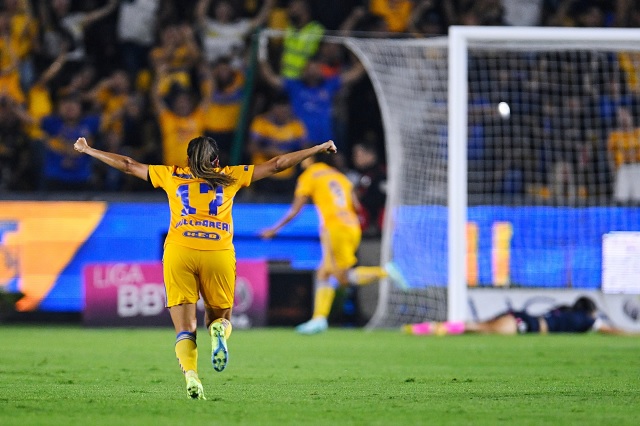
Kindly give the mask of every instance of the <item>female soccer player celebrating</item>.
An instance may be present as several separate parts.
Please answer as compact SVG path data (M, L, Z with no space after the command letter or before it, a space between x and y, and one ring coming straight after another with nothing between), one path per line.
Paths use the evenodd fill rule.
M289 210L277 223L261 232L262 238L272 238L287 224L300 213L303 206L310 200L315 204L321 221L320 237L323 253L321 263L316 272L315 295L313 316L310 320L296 327L297 332L307 335L321 333L328 329L328 318L338 286L359 285L366 285L389 275L398 284L405 287L404 279L397 267L390 264L385 268L378 266L356 266L358 261L356 255L361 239L361 230L357 214L357 199L353 193L352 185L344 174L329 164L331 162L326 156L316 155L305 159L301 165L304 170L298 179L293 201Z
M198 137L190 141L187 148L188 166L184 168L174 166L152 165L143 164L123 155L102 151L89 146L82 136L74 144L75 149L123 172L150 182L155 187L161 187L167 193L171 215L170 226L164 247L163 273L167 297L167 305L177 334L175 348L176 355L186 380L188 397L195 399L204 399L203 388L197 374L197 357L196 334L197 327L196 304L201 293L205 307L205 320L212 342L212 365L217 372L225 369L228 359L227 340L230 336L232 327L230 321L234 298L236 271L235 253L232 241L233 236L232 207L234 196L240 188L296 165L305 159L319 153L336 153L336 148L332 140L306 149L277 156L262 164L220 167L218 160L218 146L212 138Z

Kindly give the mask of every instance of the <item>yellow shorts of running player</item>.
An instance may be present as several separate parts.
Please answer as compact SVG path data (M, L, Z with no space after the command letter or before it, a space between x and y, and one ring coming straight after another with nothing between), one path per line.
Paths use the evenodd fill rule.
M321 232L321 241L323 257L320 269L332 273L338 270L345 270L354 266L357 262L356 253L361 241L361 230L359 226L333 226L325 228Z
M220 309L227 309L233 307L236 276L236 259L234 250L197 250L170 243L165 246L163 258L163 272L167 301L166 306L170 307L182 304L196 303L201 293L206 307Z

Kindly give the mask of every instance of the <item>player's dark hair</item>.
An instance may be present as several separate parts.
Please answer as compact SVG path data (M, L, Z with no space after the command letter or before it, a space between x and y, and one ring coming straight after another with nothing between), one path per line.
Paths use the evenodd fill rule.
M589 313L593 313L597 311L597 307L595 303L590 297L582 296L575 301L571 310L584 312Z
M193 139L189 142L187 150L188 160L188 164L191 170L192 174L196 177L204 180L214 189L220 186L225 187L231 185L237 181L231 176L227 175L215 170L217 168L218 154L218 147L216 141L209 137L201 136Z

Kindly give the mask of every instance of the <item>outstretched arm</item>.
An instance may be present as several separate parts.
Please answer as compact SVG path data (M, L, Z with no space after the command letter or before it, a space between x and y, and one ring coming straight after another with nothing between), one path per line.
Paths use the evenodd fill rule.
M344 86L347 86L352 84L358 80L365 74L365 70L361 62L357 61L354 64L350 69L346 71L341 74L341 81Z
M273 238L281 228L282 228L287 224L300 213L302 207L306 204L308 200L308 196L296 196L293 201L288 211L276 224L269 228L261 232L261 237L268 239Z
M337 151L334 142L330 140L322 144L309 148L280 155L277 156L264 163L255 166L252 179L252 182L268 177L298 164L307 158L320 153L336 153Z
M87 14L82 21L82 26L86 27L101 19L105 18L107 16L115 10L119 3L118 0L110 0L106 5Z
M273 9L277 1L273 0L265 0L262 7L259 11L257 15L251 20L251 31L252 31L261 26L266 22L272 9Z
M261 74L268 85L277 90L280 90L284 88L285 82L283 78L275 73L273 69L269 63L266 59L261 59L260 64L260 68Z
M168 109L160 93L160 79L165 77L168 66L165 64L161 64L156 70L156 74L152 84L150 98L151 96L151 102L155 113L159 115L162 111Z
M120 171L134 176L146 181L148 180L149 165L137 162L129 157L114 153L102 151L89 146L85 138L82 137L77 139L74 145L74 149L80 153L84 153Z
M638 336L638 333L629 332L609 325L603 324L596 329L596 332L603 334L614 335L627 335L629 336L634 335Z
M199 0L195 7L194 11L196 22L200 27L202 29L206 29L207 13L211 4L211 0Z

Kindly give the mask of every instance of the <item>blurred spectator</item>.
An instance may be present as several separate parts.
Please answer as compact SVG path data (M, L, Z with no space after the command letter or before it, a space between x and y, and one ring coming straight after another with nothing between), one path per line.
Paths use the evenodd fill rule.
M205 129L207 135L215 139L220 150L220 160L222 164L228 164L230 152L241 111L245 90L245 76L243 71L233 68L230 59L226 57L220 57L212 66L212 83L210 104L206 114Z
M264 0L261 8L258 13L253 19L237 18L233 3L228 0L221 0L216 2L214 8L214 19L209 18L207 13L211 5L211 0L199 0L196 10L196 18L203 45L203 51L205 59L210 62L214 62L222 57L243 58L246 43L245 38L258 27L264 25L276 1L272 0Z
M101 120L101 132L114 132L122 136L124 130L123 113L127 104L129 101L131 85L128 75L125 71L120 70L114 72L108 77L102 80L91 90L84 94L84 98L93 102L96 110L101 111L102 115Z
M388 30L392 32L404 32L408 29L412 12L414 5L414 1L410 0L370 0L370 12L383 18L387 25Z
M640 52L634 51L627 51L625 52L618 52L617 57L620 67L624 73L624 77L627 87L636 97L640 95Z
M617 0L615 6L615 21L617 26L623 27L636 28L640 27L640 5L637 1L629 0Z
M544 9L543 10L543 25L546 26L560 27L567 26L576 26L572 7L574 7L575 0L546 0Z
M82 97L86 92L90 90L95 80L97 72L95 67L90 63L83 63L79 69L72 73L61 72L68 77L68 81L60 84L53 84L52 94L56 96L66 96L72 94L74 94ZM68 61L69 55L64 54L65 57Z
M324 27L320 24L312 19L311 13L308 4L303 0L292 0L289 5L287 12L289 23L285 36L281 61L281 68L280 73L284 78L293 79L299 78L307 62L317 51L322 38L324 34Z
M211 95L208 91L203 94L201 101L197 104L194 92L181 88L175 89L171 94L169 103L165 103L162 93L159 87L160 83L165 77L166 65L158 67L151 94L153 105L161 131L162 139L163 165L176 165L180 167L186 167L187 163L186 153L186 145L191 139L204 134L205 126L205 115L210 103ZM208 71L204 71L201 77L210 78ZM205 83L204 88L211 88L211 83Z
M617 119L617 111L620 106L625 107L633 111L637 105L637 101L632 94L625 90L626 88L619 75L614 75L609 79L604 82L605 92L601 94L597 99L597 103L596 107L598 112L598 118L605 129L610 129L616 125Z
M436 6L436 1L432 0L422 0L414 8L409 19L408 32L416 36L421 36L425 37L442 35L446 33L445 21L442 15Z
M550 172L550 186L552 198L560 202L575 202L579 193L578 189L577 169L579 158L578 154L581 148L589 140L588 130L585 126L585 115L580 95L570 95L563 98L561 107L563 111L562 116L557 116L553 134L553 143Z
M527 152L525 148L517 146L508 149L497 150L496 155L500 156L495 160L497 164L495 168L494 175L492 179L494 183L495 187L493 188L495 193L508 196L522 195L525 191L525 187L527 183L525 178L526 172Z
M540 25L542 17L542 12L545 0L502 0L502 6L504 10L504 21L506 25L513 26L536 26Z
M34 49L34 44L37 40L38 24L33 14L30 0L3 0L4 9L10 18L11 32L11 41L17 56L21 86L24 91L27 91L36 78L34 64L31 55Z
M617 112L618 126L609 133L607 145L616 170L615 181L614 198L616 202L623 203L633 202L636 203L640 202L640 128L635 124L630 110L625 107L618 107Z
M21 104L25 103L25 97L20 84L18 47L18 41L12 39L11 30L11 22L9 14L0 10L0 98L9 98L14 102Z
M341 45L334 43L322 43L318 51L316 58L320 64L322 76L326 79L337 77L341 74L345 66L344 53L343 47Z
M261 164L280 154L305 148L309 145L305 125L293 113L289 100L285 95L281 94L274 99L270 108L267 112L255 117L250 127L250 141L248 150L251 164ZM290 196L295 185L296 172L295 168L290 168L276 174L272 177L256 182L256 189Z
M30 176L29 172L33 170L30 166L29 155L30 149L29 140L23 129L24 120L28 120L22 106L10 97L0 97L0 191L7 190L28 189Z
M355 8L367 9L363 6L368 0L307 0L313 15L316 20L320 23L328 30L334 31L340 29L346 17L347 17L352 13Z
M586 142L579 147L578 167L579 181L581 186L579 191L583 191L582 195L600 203L605 203L609 202L613 178L607 145L607 138L601 135L600 129L594 128L588 128L586 134L587 138Z
M348 175L354 186L354 191L362 207L362 211L358 212L362 229L364 235L379 235L382 229L386 196L386 171L383 165L380 161L376 146L374 144L366 142L359 142L353 146L352 153L352 160L354 169Z
M53 103L49 87L50 82L60 73L68 57L66 53L62 53L39 77L36 82L32 85L27 94L27 112L30 118L27 124L27 133L32 140L37 141L42 141L45 135L40 125L42 119L47 116L53 114Z
M588 5L584 10L580 10L577 14L576 21L576 26L581 27L605 27L605 15L601 9L595 5Z
M122 63L122 65L129 75L130 81L135 83L139 73L143 69L147 67L147 61L149 53L154 41L158 20L158 14L162 0L130 0L121 2L117 24L117 35Z
M52 0L48 6L48 2L40 2L40 18L43 25L44 49L45 55L49 58L55 58L66 48L63 46L71 41L72 45L69 54L69 60L79 61L84 59L86 55L84 39L84 34L87 27L111 14L118 7L119 0L110 0L103 7L87 12L71 12L71 0Z
M102 143L108 151L126 155L133 155L129 148L124 144L132 142L131 137L127 132L132 132L140 134L139 129L142 119L139 106L140 102L131 91L131 84L128 74L123 70L118 70L99 82L95 87L82 95L85 99L91 101L96 111L100 112L101 116L100 134L102 135ZM121 189L127 177L114 169L98 164L101 180L102 189L113 191ZM134 146L142 145L142 141L133 141ZM144 158L140 156L135 158Z
M605 0L545 0L543 11L542 23L547 26L590 27L612 26L616 24L617 19L614 15L614 9L623 10L625 7L626 0L617 0L613 2Z
M504 16L504 8L501 0L479 0L472 3L474 4L470 12L476 16L480 24L480 25L495 26L500 26L505 25Z
M44 145L43 173L41 185L41 189L52 190L87 189L92 182L93 178L92 162L90 158L82 155L73 149L73 145L79 137L88 137L93 139L97 136L100 125L99 115L87 115L83 113L81 101L78 96L72 94L61 98L58 102L57 112L42 119L41 126L45 134Z
M189 90L193 88L190 72L200 57L200 50L196 43L192 28L185 24L171 24L162 28L160 35L160 45L152 49L150 53L150 60L153 66L157 79L159 72L159 68L163 68L162 76L158 84L158 89L162 96L166 95L173 86L177 85L183 90Z
M348 86L360 78L364 73L364 69L358 61L349 69L342 72L338 77L324 78L322 70L322 64L315 58L311 58L304 67L300 80L281 77L274 72L267 61L261 61L261 70L265 79L273 88L286 91L291 101L295 115L303 121L307 129L309 141L314 144L334 138L334 134L332 122L334 97L341 88Z

